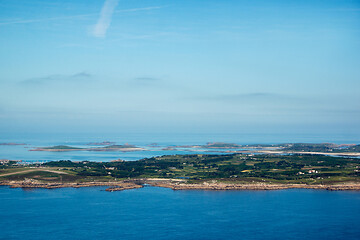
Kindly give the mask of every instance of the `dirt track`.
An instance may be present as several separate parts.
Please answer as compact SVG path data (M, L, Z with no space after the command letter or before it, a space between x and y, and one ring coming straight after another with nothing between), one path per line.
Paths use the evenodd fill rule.
M38 171L42 171L55 173L62 174L68 174L68 173L60 171L45 169L31 169L22 171L8 173L2 174L0 174L0 177L12 175L18 174L31 172Z

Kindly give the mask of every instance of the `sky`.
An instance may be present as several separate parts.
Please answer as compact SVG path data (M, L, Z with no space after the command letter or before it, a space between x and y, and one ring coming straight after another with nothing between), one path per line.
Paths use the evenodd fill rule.
M0 0L0 132L123 132L128 131L193 132L276 133L356 134L360 136L360 1L342 0L216 0L89 0L85 1L65 0Z

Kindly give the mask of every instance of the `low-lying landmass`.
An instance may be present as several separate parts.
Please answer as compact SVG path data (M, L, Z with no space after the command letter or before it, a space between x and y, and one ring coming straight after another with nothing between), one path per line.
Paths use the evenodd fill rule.
M93 145L100 146L115 145L115 142L108 141L104 141L102 142L91 142L86 144L89 145Z
M100 147L95 147L87 148L75 147L64 145L60 145L49 147L40 147L28 150L31 151L43 151L54 152L75 151L119 151L123 152L138 151L142 151L146 149L142 148L141 148L137 146L128 144L120 145L109 145L106 143L102 144L108 146Z
M193 154L191 155L168 155L133 161L94 162L84 161L80 162L66 161L56 161L39 164L23 164L16 161L7 160L0 163L0 185L8 185L12 187L24 187L29 188L36 187L47 188L70 187L105 186L112 187L107 191L115 191L142 187L145 184L177 190L187 189L210 190L266 190L296 188L303 188L337 190L360 190L360 158L336 157L321 155L300 154L284 155L262 154L257 155L247 154L231 154L223 155Z
M194 145L172 146L161 149L164 150L171 150L171 151L179 149L197 150L202 149L207 150L212 152L233 153L245 153L249 154L253 153L274 154L315 154L320 155L343 156L360 156L360 145L352 144L345 144L323 143L295 143L273 144L263 144L241 145L233 143L214 142L210 142L204 145Z
M232 143L214 142L210 142L204 145L162 146L161 151L175 151L198 152L206 153L207 152L231 154L229 153L254 154L307 154L337 156L341 156L360 157L360 145L352 144L315 143L317 144L305 143L296 143L274 144L264 144L242 145ZM129 144L117 145L109 141L105 141L103 142L96 142L86 144L101 147L79 147L62 145L47 147L39 147L28 150L30 151L43 151L54 152L77 151L119 151L123 152L144 151L149 151L149 149ZM151 144L146 147L155 148L153 147L159 148L159 144Z
M11 142L7 143L0 143L0 146L17 146L26 145L28 144L22 143L18 143Z

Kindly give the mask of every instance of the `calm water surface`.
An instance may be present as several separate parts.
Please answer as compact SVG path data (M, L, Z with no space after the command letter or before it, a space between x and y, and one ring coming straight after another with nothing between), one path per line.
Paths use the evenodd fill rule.
M186 145L205 144L208 142L222 142L242 144L252 144L256 143L265 144L271 144L295 142L299 142L318 143L322 142L345 143L356 143L360 144L360 139L358 135L325 135L303 134L225 134L163 134L155 133L151 134L147 133L125 134L41 134L0 134L0 143L7 143L12 142L29 144L24 146L12 146L0 145L0 159L22 160L26 162L40 162L62 160L85 161L101 161L106 162L120 158L124 160L136 160L148 157L177 154L212 153L207 150L196 152L182 149L169 151L161 150L165 147L180 145ZM101 142L103 141L111 141L120 144L130 143L148 149L148 151L126 152L97 152L81 151L59 152L50 152L28 151L36 147L44 147L58 145L67 145L79 147L89 147L88 143L93 142ZM152 143L156 143L160 146L156 148L147 146Z
M99 187L75 189L69 188L51 190L41 189L29 190L13 189L3 186L0 190L0 239L329 239L360 239L360 192L334 192L318 190L243 191L175 191L163 188L147 187L140 189L109 193L104 191L105 187Z

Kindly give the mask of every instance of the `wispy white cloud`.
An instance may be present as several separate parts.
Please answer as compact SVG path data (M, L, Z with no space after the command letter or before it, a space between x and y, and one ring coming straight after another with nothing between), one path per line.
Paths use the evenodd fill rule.
M138 77L131 80L134 80L132 81L141 82L153 82L160 81L160 80L159 78L149 77Z
M165 84L163 80L159 78L155 77L135 77L137 78L130 79L128 82L130 87L165 87Z
M79 18L93 16L98 15L96 14L78 14L80 15L63 16L47 18L33 19L19 19L15 20L5 21L0 22L0 25L5 25L20 24L24 24L42 22L52 21L61 20L74 19Z
M116 12L130 12L145 11L159 9L163 8L165 6L153 6L149 7L139 8L127 9L115 11Z
M87 14L82 14L66 16L62 16L46 18L30 19L18 19L0 20L0 26L18 24L25 24L43 22L53 21L62 20L70 20L80 18L84 18L96 16L99 14L97 13L91 13ZM113 12L118 13L134 12L143 11L148 11L163 8L163 6L152 6L150 7L138 8L126 9L115 11Z
M109 28L111 21L112 16L116 7L118 3L118 0L106 0L103 6L101 11L100 16L97 23L94 27L93 31L93 35L96 37L105 37L106 35L107 29Z
M308 100L301 97L275 93L267 92L255 92L251 93L228 94L216 95L214 94L210 96L209 95L205 96L196 97L196 99L210 101L224 102L231 103L237 103L235 104L242 103L246 104L249 103L253 103L260 104L258 103L266 104L270 104L270 105L275 103L279 104L283 104L284 103L289 104L293 102L305 102Z
M70 75L58 74L54 75L50 75L42 77L32 78L24 80L18 83L23 84L29 85L38 84L42 84L51 82L68 81L81 81L92 78L94 76L93 75L87 72L81 72Z

